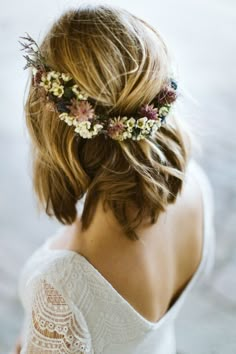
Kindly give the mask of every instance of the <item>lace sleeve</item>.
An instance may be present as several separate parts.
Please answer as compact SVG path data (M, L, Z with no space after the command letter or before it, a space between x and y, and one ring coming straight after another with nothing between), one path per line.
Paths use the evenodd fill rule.
M20 354L45 354L58 353L62 354L79 353L86 353L93 354L90 334L88 330L86 322L82 314L76 306L68 299L66 300L52 284L43 277L39 277L31 281L30 287L31 297L26 310L25 325L25 336L23 339L23 346Z

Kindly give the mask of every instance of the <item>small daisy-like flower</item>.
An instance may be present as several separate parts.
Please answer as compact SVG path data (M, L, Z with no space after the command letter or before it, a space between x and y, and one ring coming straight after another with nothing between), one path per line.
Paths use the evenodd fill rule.
M73 125L76 127L78 127L80 123L75 117L73 120Z
M103 129L103 125L97 123L97 125L96 123L93 127L93 131L98 132Z
M140 133L145 134L145 135L148 134L149 134L149 133L151 129L152 128L148 125L150 124L147 124L148 120L145 124L146 125L142 128L144 129L141 129Z
M93 136L92 132L87 131L85 132L86 131L82 131L79 133L81 136L82 137L88 139L92 138Z
M48 80L50 80L54 79L59 80L61 74L59 72L53 71L49 71L47 75Z
M73 77L69 74L62 73L61 76L61 77L63 80L63 81L67 82L71 80L72 78Z
M86 130L90 129L91 125L91 122L89 121L83 121L79 123L78 127L82 130Z
M147 117L141 117L143 118L139 118L136 123L136 127L141 128L139 129L143 129L145 126L145 124L148 119Z
M41 86L47 91L51 89L52 85L51 86L51 82L48 78L46 73L43 73L41 77L41 83L40 81L39 86Z
M78 84L77 86L76 84L72 86L72 91L77 95L79 92Z
M61 113L59 116L60 119L66 122L69 126L73 125L73 122L74 118L70 116L69 115L68 113L64 112L65 113Z
M94 136L98 135L98 131L95 131L93 130L89 132L92 134L90 135Z
M79 88L77 84L76 84L72 86L72 90L75 94L76 95L78 100L87 100L88 96L83 92L79 90Z
M54 81L52 84L52 86L49 91L53 93L53 95L59 97L59 98L62 97L63 93L64 95L64 89L63 85L61 85Z
M170 107L168 106L162 106L159 110L159 116L162 117L166 117L168 115Z
M70 110L70 114L74 116L79 122L84 121L88 121L89 119L93 119L95 114L94 115L94 110L90 103L87 101L79 101L74 98L72 99L71 100L71 105L67 106Z
M66 123L70 126L74 125L73 124L73 122L74 118L68 115L68 116L64 118L66 119L64 119Z
M132 131L135 126L136 122L136 120L132 117L128 119L125 124L126 125L129 132L133 132Z
M82 92L79 92L78 96L77 94L77 99L82 100L87 100L88 96L89 95L87 95L81 91Z
M155 121L151 119L146 122L146 127L149 127L150 128L154 125Z
M68 117L68 113L64 113L66 112L62 113L59 115L59 118L62 120L66 120L64 119Z
M93 136L92 132L89 131L89 130L91 126L91 122L87 121L83 121L85 122L81 122L75 129L75 132L79 133L80 136L84 138L91 138Z
M139 113L141 116L146 117L149 119L153 119L153 120L157 119L158 115L158 109L156 108L154 108L154 104L149 105L147 104L145 105L144 105L140 108Z
M131 138L132 137L132 133L128 131L124 131L126 132L123 132L123 139Z

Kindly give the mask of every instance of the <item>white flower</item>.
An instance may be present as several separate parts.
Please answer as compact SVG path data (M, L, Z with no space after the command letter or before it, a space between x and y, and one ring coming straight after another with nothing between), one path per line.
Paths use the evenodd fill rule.
M159 117L160 116L166 117L167 116L169 112L169 108L166 106L162 106L159 110L158 115L159 113Z
M151 128L147 123L146 121L145 127L144 125L143 129L141 129L141 133L144 134L148 134L150 132Z
M64 89L63 85L58 84L56 81L53 81L52 86L49 91L53 93L54 95L60 97L58 98L62 97L62 96L64 93Z
M62 73L61 76L62 79L64 79L62 80L66 82L71 80L72 78L73 77L69 74Z
M123 138L125 139L130 138L132 137L132 133L128 131L125 131L123 134Z
M78 87L78 85L73 85L72 87L72 91L76 94L80 93L79 92Z
M74 117L69 116L69 114L65 112L64 112L60 114L59 117L60 119L64 121L70 126L73 124Z
M137 140L141 140L145 138L145 136L141 134L140 133L137 137Z
M59 80L61 74L59 72L53 71L49 71L47 74L48 81L49 80L53 79L51 78L58 80Z
M92 133L88 131L89 132L82 132L78 133L82 136L81 137L89 139L92 138Z
M147 127L151 128L154 124L155 120L151 119L149 119L146 123L146 127Z
M64 118L66 119L64 119L66 123L70 126L74 125L73 124L74 117L72 117L68 115L68 116Z
M41 78L41 81L39 85L43 87L45 87L43 88L47 91L50 90L51 86L51 81L48 79L47 74L44 73Z
M77 99L82 100L87 100L88 96L89 95L84 94L86 93L81 92L77 95Z
M80 122L78 120L74 118L73 120L73 124L75 127L79 126Z
M91 122L89 121L82 121L81 123L80 121L79 127L80 125L81 129L89 129L91 126Z
M103 127L103 125L99 124L95 124L93 127L93 129L95 132L99 132Z
M66 120L64 119L68 117L68 113L64 112L60 114L59 117L61 120Z
M98 135L98 132L100 131L93 131L95 130L91 131L92 136L94 136Z
M127 126L128 131L129 131L131 132L135 126L136 121L132 116L131 118L127 120L125 125Z
M79 90L79 88L77 84L76 84L72 86L72 91L76 94L77 98L77 99L82 100L87 100L88 96L86 94Z
M79 127L75 128L75 131L78 132L81 137L86 138L92 138L93 135L92 132L88 131L90 130L83 129L79 129Z
M143 118L139 118L136 123L136 126L140 128L141 129L143 129L145 126L145 124L148 119L147 117L141 117Z
M89 130L89 129L91 126L91 122L89 121L81 121L83 122L78 122L80 123L76 126L75 131L75 132L79 133L82 137L87 138L91 138L93 134Z

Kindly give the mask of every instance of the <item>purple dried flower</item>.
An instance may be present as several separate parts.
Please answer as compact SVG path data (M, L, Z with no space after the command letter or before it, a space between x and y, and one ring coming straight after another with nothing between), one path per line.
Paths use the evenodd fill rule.
M41 69L37 70L37 71L35 75L33 75L33 85L38 85L41 81L42 75L46 73L46 71L42 69Z
M40 49L35 40L34 40L27 32L25 37L19 37L25 41L23 42L18 41L22 47L21 50L24 50L27 54L23 56L26 60L26 64L24 68L25 69L30 68L28 67L41 68L46 68L45 63L45 59L41 53Z
M154 108L154 104L149 105L147 104L145 105L143 105L140 109L138 113L140 114L140 116L144 117L144 116L148 118L149 119L151 119L156 120L158 117L158 109L156 108Z
M162 89L156 97L156 99L158 103L158 105L162 105L169 104L173 103L176 99L177 98L177 94L175 90L172 88L167 87L163 89Z

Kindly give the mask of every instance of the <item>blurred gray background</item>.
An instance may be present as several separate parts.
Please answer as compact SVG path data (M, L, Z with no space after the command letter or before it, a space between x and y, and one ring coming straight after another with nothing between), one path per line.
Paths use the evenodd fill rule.
M217 238L216 264L209 283L201 283L189 297L177 323L177 343L179 354L236 354L236 187L236 127L235 101L236 97L236 39L236 0L194 0L138 1L113 0L112 3L124 7L153 24L165 38L174 55L182 85L186 93L182 112L193 125L193 129L202 141L202 154L197 156L197 160L202 164L212 183L215 195L215 218ZM54 19L70 6L80 3L74 1L50 0L33 1L28 0L14 1L1 1L0 22L0 108L0 156L1 160L0 187L0 353L8 353L14 342L20 328L23 314L17 294L17 284L19 271L30 254L48 237L56 230L59 224L45 216L37 213L35 200L32 189L28 151L28 138L25 130L23 112L23 98L28 72L22 69L25 62L19 49L18 38L27 32L35 39L40 40Z

